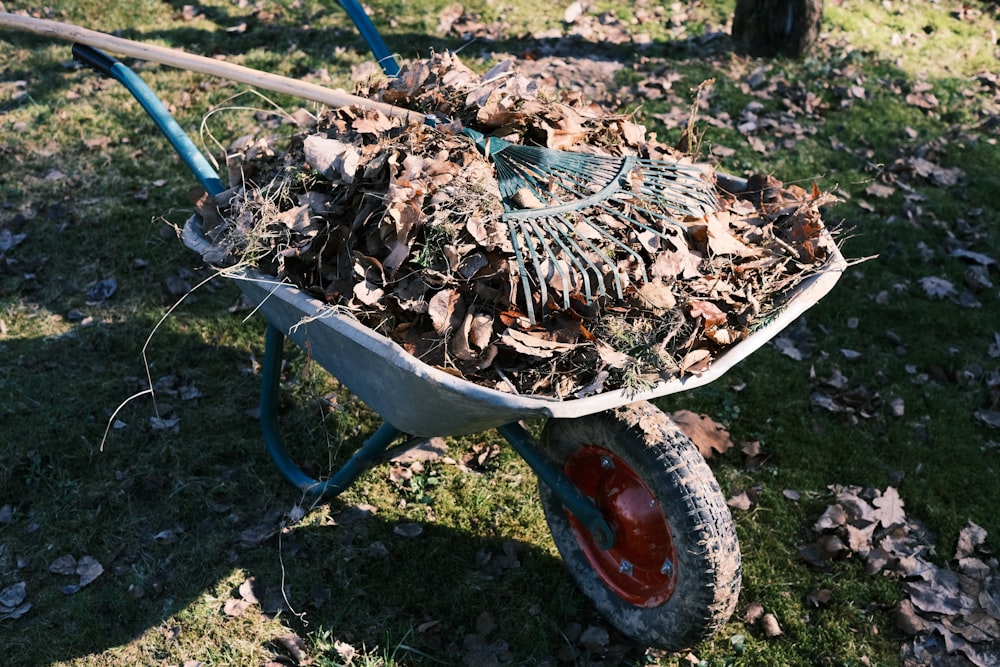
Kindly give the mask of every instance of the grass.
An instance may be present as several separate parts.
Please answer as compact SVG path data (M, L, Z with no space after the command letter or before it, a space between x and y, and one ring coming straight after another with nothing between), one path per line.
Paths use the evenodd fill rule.
M32 609L19 620L0 621L6 662L13 665L260 664L292 653L280 638L294 632L317 665L344 665L347 644L356 652L352 665L456 664L470 656L477 638L513 664L600 663L570 638L601 619L568 579L548 535L531 471L492 433L447 440L452 459L497 449L481 470L470 472L438 459L400 486L383 466L268 540L253 537L303 502L269 462L252 412L258 403L263 324L240 309L237 289L219 280L196 291L156 330L147 353L152 379L174 377L165 387L197 387L197 399L167 390L126 403L106 441L104 431L115 408L144 387L143 344L175 297L167 284L196 284L207 276L170 228L186 219L193 180L125 91L68 65L69 47L31 36L4 34L0 44L0 226L27 237L0 258L0 502L13 513L0 527L0 589L24 580ZM760 100L763 114L783 109L782 99L811 92L823 105L794 146L762 156L733 128L705 124L704 148L733 147L719 167L733 173L756 170L844 191L846 201L826 214L852 231L844 249L852 257L878 256L852 268L831 295L807 315L816 351L803 363L765 347L716 384L662 402L663 408L701 411L726 424L736 441L758 440L767 456L760 471L749 472L738 449L710 461L725 491L757 488L757 503L735 514L744 558L744 586L737 615L715 637L690 651L707 665L897 664L902 640L888 613L902 594L896 582L842 561L829 573L811 572L796 554L828 502L828 485L897 486L909 512L937 534L937 559L947 565L959 531L969 519L1000 535L997 433L973 419L974 410L998 407L987 377L999 364L987 353L996 329L997 287L979 292L980 309L926 297L918 280L935 275L961 285L968 266L948 253L958 242L988 255L998 247L996 98L969 94L976 73L996 69L995 4L959 21L957 5L852 1L826 8L827 45L803 61L748 61L696 39L668 46L669 66L684 76L676 91L716 78L705 117L738 117L749 101ZM364 62L363 45L338 9L323 3L265 2L249 7L213 0L198 5L203 15L185 22L181 3L64 1L54 11L62 19L294 76L326 68L333 85L349 85L350 67ZM308 469L323 472L374 429L379 419L301 354L292 352L283 375L282 423ZM435 33L442 2L372 2L373 16L391 46L407 57L463 45ZM138 69L194 137L207 110L228 100L240 87L147 64ZM896 163L918 153L967 174L960 189L914 183L922 201L871 197L865 188L891 174ZM497 50L522 48L526 32L560 25L562 8L515 1L508 10L480 1L466 10L511 26ZM850 378L850 388L867 397L871 415L854 419L814 409L809 400L816 377L829 376L837 366ZM106 571L72 596L59 592L72 578L48 572L51 561L66 554L96 557ZM613 638L611 656L626 664L687 665L685 655L665 655ZM769 640L738 617L754 601L779 617L785 635ZM250 112L213 115L212 131L233 138L265 122ZM688 35L702 35L732 10L724 2L695 5ZM250 578L261 603L238 617L222 611ZM760 66L792 90L759 95L744 85ZM904 100L919 82L929 82L940 106L924 112ZM117 280L118 292L102 304L87 303L87 288L107 277ZM633 69L622 80L643 79L647 54L608 48ZM645 99L640 112L651 127L670 104ZM806 596L821 587L834 591L830 605L815 609ZM344 511L361 505L374 508L371 517L351 523ZM149 425L157 410L178 427L159 431ZM894 419L886 405L902 398L906 415ZM423 530L416 538L398 534L399 526L414 523ZM465 47L477 67L489 46ZM645 24L656 45L668 28ZM843 92L857 83L866 90L863 100ZM657 126L667 140L677 139L678 128ZM7 2L5 8L41 10L41 6ZM243 20L251 27L244 33L225 31ZM801 491L800 502L786 500L785 489Z

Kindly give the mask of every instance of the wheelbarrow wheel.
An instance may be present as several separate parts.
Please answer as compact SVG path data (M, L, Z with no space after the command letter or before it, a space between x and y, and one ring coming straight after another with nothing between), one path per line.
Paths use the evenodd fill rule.
M546 484L540 483L541 502L555 543L573 578L600 613L624 634L646 645L675 650L690 647L714 633L730 616L736 604L741 581L741 559L734 524L717 480L696 447L663 412L646 402L580 418L549 420L541 436L541 445L585 495L592 499L616 534L612 548L603 551L584 525L565 509Z

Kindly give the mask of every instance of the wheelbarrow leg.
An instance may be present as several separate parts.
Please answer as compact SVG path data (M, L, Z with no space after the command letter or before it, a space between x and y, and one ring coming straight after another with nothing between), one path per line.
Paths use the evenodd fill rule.
M396 449L407 449L419 440L412 438L397 447L392 447L393 442L403 433L386 422L374 432L355 453L331 478L321 481L308 476L293 460L280 433L277 417L281 367L285 335L276 327L268 322L265 337L265 351L262 367L262 383L260 413L260 423L267 449L279 470L287 479L304 492L317 497L334 497L351 485L364 471L386 460Z
M498 432L503 436L563 504L591 533L596 543L603 549L609 549L614 545L615 537L614 532L594 503L581 492L578 488L542 450L532 436L518 423L511 423L497 427Z

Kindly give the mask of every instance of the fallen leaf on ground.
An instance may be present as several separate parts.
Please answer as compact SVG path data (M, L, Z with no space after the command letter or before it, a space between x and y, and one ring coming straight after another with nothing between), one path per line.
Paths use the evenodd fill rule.
M723 425L715 421L706 415L700 415L688 410L681 410L672 413L671 418L684 433L698 448L701 453L706 459L711 457L715 453L723 454L735 445L728 432Z
M812 566L823 569L825 563L834 558L855 557L862 561L868 574L882 573L899 577L906 596L893 611L894 622L909 638L903 645L902 656L904 663L913 665L970 664L982 667L994 667L1000 663L1000 572L997 559L986 545L986 530L970 521L960 533L955 553L958 570L941 567L929 560L934 547L923 524L905 515L903 502L894 486L883 491L853 487L833 487L836 498L813 527L819 540L799 548L800 555ZM931 662L926 648L936 646L937 657Z

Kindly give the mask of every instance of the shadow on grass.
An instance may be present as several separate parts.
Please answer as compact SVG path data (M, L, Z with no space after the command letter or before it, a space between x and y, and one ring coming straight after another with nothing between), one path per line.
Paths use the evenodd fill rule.
M580 653L563 635L592 625L606 627L579 592L552 551L505 534L503 520L525 525L538 516L532 478L520 482L521 502L512 504L489 497L501 472L460 473L454 465L438 464L446 484L467 484L469 475L484 481L485 491L471 494L476 507L455 512L451 499L431 490L424 498L390 490L387 467L375 468L338 499L310 509L301 524L287 525L302 496L279 475L265 452L256 420L246 415L256 399L257 378L235 370L248 359L239 349L206 343L201 335L164 330L155 337L154 381L166 374L157 404L163 420L179 419L175 428L153 428L154 405L145 397L124 405L101 452L101 440L110 412L142 383L122 377L135 368L136 324L97 324L56 339L3 340L0 351L11 362L2 375L1 505L12 510L12 521L0 525L1 589L24 580L31 609L19 619L3 621L7 664L49 664L101 653L103 664L138 664L143 660L205 659L222 652L202 630L220 622L249 625L247 640L266 653L275 647L259 644L291 630L324 646L335 640L407 663L424 655L460 663L471 650L532 664L565 651ZM289 444L299 443L310 466L321 465L331 453L316 430L312 406L288 405ZM53 562L65 555L99 561L104 573L74 593L78 577L50 571ZM241 598L238 588L249 580L260 603L225 621L224 603ZM352 425L376 419L365 407L343 394L341 408ZM643 650L613 635L607 649L641 658ZM351 436L344 449L356 446L365 434ZM508 452L494 465L505 466L513 455ZM184 400L194 388L201 398Z

